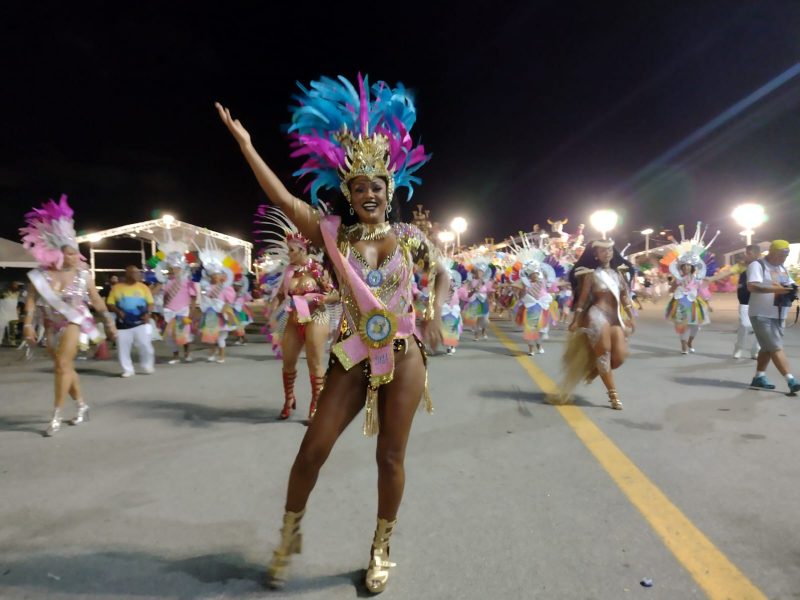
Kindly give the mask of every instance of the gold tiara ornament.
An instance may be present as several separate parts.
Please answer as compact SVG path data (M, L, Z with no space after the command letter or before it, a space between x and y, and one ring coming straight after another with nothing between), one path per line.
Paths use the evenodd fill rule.
M394 169L388 169L389 155L389 142L386 136L377 132L370 136L360 136L356 139L348 130L344 130L335 137L346 151L345 165L339 169L339 175L341 180L340 189L350 203L351 201L349 182L360 176L365 176L371 180L377 177L385 178L387 183L387 191L388 201L392 200L395 185L394 178Z

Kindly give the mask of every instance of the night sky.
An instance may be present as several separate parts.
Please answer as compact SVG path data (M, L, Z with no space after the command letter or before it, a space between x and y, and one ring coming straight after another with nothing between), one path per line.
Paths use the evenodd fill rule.
M568 231L601 204L619 209L625 217L614 237L642 241L634 231L647 227L664 228L701 219L725 230L720 249L735 242L737 229L728 216L738 200L758 198L772 216L760 236L800 239L800 76L789 81L665 163L656 159L744 98L800 61L800 1L767 1L495 2L404 3L310 3L225 2L200 10L200 3L36 3L39 7L0 7L1 76L0 199L5 210L0 236L15 239L26 208L65 191L76 211L78 229L89 231L145 220L164 210L185 221L249 239L253 212L264 197L213 108L216 99L231 107L252 134L257 149L297 195L304 187L290 176L295 167L280 129L295 82L342 74L354 80L358 71L415 89L419 119L414 133L435 156L420 172L424 182L412 199L431 210L433 220L446 221L459 214L471 221L465 242L477 242L485 235L499 238L550 218L570 217Z

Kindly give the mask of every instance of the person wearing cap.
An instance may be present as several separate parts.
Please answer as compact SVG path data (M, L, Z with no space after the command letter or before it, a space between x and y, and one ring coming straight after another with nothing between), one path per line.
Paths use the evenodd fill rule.
M783 350L784 322L791 307L791 293L797 290L784 265L789 253L789 243L784 240L776 240L771 243L767 257L751 262L747 271L747 288L751 293L748 310L753 330L761 347L757 357L756 373L751 383L751 388L772 390L776 387L766 378L766 370L771 360L779 371L786 379L790 393L800 392L800 384L791 373L788 360Z

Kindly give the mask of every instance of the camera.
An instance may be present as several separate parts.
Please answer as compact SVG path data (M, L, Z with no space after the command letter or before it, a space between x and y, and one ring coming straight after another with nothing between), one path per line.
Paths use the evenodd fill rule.
M794 283L789 284L784 284L784 287L791 288L790 292L783 294L775 294L774 306L781 308L790 308L795 301L798 300L798 285Z

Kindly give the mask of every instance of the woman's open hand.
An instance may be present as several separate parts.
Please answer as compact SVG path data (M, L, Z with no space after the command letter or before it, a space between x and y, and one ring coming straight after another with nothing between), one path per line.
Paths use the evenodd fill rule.
M234 119L231 115L230 110L222 106L220 103L216 102L215 106L222 121L236 140L240 147L249 146L251 143L251 136L238 119Z
M436 350L440 345L444 345L441 319L438 315L432 320L422 322L422 334L423 340L431 350Z

